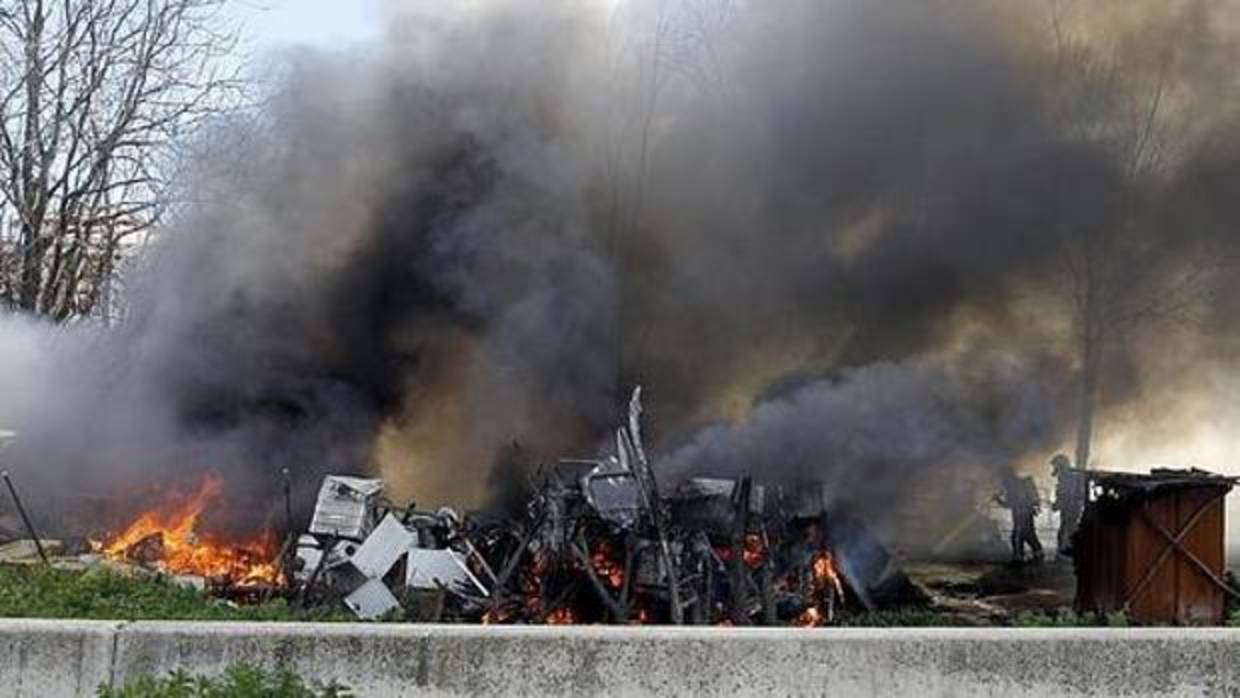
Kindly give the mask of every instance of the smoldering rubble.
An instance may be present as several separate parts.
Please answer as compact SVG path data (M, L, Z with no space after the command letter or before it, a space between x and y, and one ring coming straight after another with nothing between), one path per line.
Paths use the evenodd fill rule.
M636 389L629 403L627 420L613 431L613 446L598 458L560 459L532 475L524 510L507 517L443 507L434 511L392 502L381 479L334 475L323 478L305 531L290 527L278 552L251 544L222 545L218 539L185 537L184 531L207 505L220 505L209 486L200 497L179 505L180 517L150 512L123 533L91 544L91 552L74 556L71 541L20 540L0 547L0 561L38 563L71 568L105 566L130 575L159 575L227 599L251 603L279 596L298 607L346 608L359 618L499 624L575 624L579 623L821 626L836 622L841 615L929 603L929 596L900 572L895 558L860 520L830 508L827 483L806 483L795 489L763 484L751 476L688 478L672 488L663 487L644 449L641 388Z
M379 504L383 481L329 476L324 480L309 533L300 537L296 556L288 562L295 593L323 604L339 600L363 620L395 615L419 620L525 624L636 623L821 626L835 621L847 601L861 611L900 605L924 605L929 599L896 569L893 557L859 521L827 509L824 483L791 491L757 484L751 476L690 478L664 493L643 447L641 388L630 398L628 420L614 431L614 447L600 459L567 459L550 466L535 478L525 513L514 519L462 516L449 507L436 512L394 511Z
M278 515L281 469L292 470L302 519L324 475L383 476L392 491L429 501L473 505L505 499L503 488L554 454L610 449L610 427L631 383L651 384L649 449L669 462L666 478L750 473L772 487L807 480L830 482L831 496L858 509L952 479L959 469L985 471L1060 447L1069 437L1074 312L1063 239L1102 243L1101 231L1124 230L1138 250L1124 292L1158 293L1228 241L1235 110L1230 72L1216 69L1236 52L1229 16L1219 2L1127 3L1079 11L1058 37L1031 9L970 2L627 2L611 14L587 3L494 1L462 7L392 8L382 46L353 54L298 52L263 108L214 126L194 150L189 203L177 208L126 282L126 317L110 327L30 328L5 321L4 334L38 349L0 367L2 425L20 432L9 466L57 512L77 511L72 498L219 473L234 496L252 500L218 525L252 529ZM1159 175L1134 183L1123 135L1132 100L1083 101L1091 68L1067 73L1065 56L1089 56L1100 26L1111 27L1124 85L1173 84L1175 114L1192 114ZM1103 406L1119 414L1164 385L1140 380L1171 335L1114 349L1106 367L1124 388L1102 394ZM1167 41L1164 63L1121 62L1150 36L1187 36L1194 41ZM1235 325L1220 312L1210 317L1222 337ZM1047 26L1037 41L1016 27Z

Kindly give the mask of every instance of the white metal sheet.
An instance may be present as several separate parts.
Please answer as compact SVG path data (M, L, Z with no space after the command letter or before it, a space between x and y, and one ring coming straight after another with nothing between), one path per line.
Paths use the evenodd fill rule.
M379 578L386 574L403 554L417 543L417 534L405 528L394 515L388 514L370 534L349 560L365 576L369 578Z
M409 559L405 583L410 587L422 589L435 589L443 586L448 588L471 587L473 591L485 596L489 595L487 589L469 570L464 556L457 552L449 549L438 550L415 548L409 551Z
M359 619L366 620L377 619L401 605L383 582L379 579L370 579L344 598L344 603Z

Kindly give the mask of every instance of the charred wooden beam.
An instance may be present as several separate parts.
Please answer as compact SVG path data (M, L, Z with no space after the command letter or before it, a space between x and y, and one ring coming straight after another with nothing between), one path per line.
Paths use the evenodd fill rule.
M745 559L745 538L748 533L750 501L752 481L747 475L738 479L733 494L734 522L732 534L732 552L730 564L731 580L731 620L738 625L748 625L752 622L747 609L749 603L749 594L746 588L748 580Z

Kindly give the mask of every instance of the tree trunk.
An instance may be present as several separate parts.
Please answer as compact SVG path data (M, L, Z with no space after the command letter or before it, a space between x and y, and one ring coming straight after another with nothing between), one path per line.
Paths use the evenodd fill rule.
M24 88L26 100L23 124L23 146L20 153L19 176L22 209L19 213L22 222L20 240L22 247L18 307L29 312L37 312L43 278L43 263L48 245L44 229L46 175L39 166L42 158L42 92L45 76L41 52L45 17L42 2L36 2L30 11L28 32L24 47Z
M1098 394L1099 376L1102 366L1103 335L1091 264L1089 268L1085 295L1081 310L1080 360L1081 364L1077 393L1077 428L1075 454L1075 467L1089 470L1094 427L1094 416Z
M1089 469L1091 448L1097 379L1096 372L1096 367L1088 364L1082 368L1078 387L1077 406L1077 428L1075 454L1075 463L1078 468Z

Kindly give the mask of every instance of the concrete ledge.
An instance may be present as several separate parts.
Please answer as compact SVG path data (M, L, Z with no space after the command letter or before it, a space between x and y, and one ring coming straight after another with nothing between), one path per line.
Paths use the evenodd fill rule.
M0 620L0 696L58 696L93 695L97 686L111 680L112 663L117 632L123 624L118 622L33 620Z
M1189 695L1240 693L1240 630L1112 629L761 629L580 627L571 628L329 624L99 623L40 621L0 621L0 693L6 696L89 695L100 682L181 668L194 673L216 673L235 661L290 668L310 680L345 682L361 696L590 695L627 696L856 696L916 694L920 696Z

